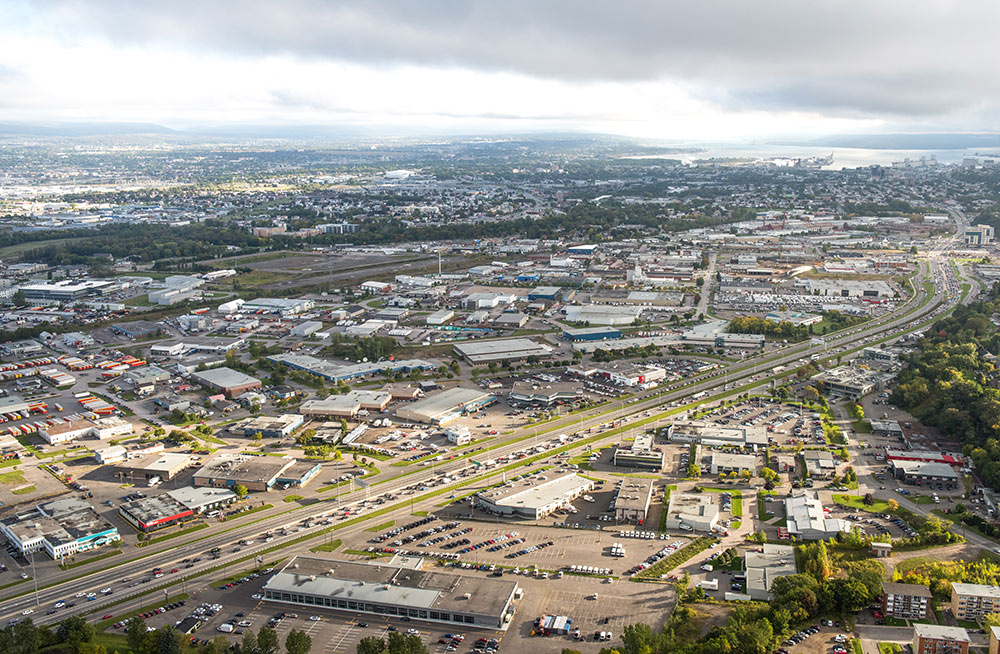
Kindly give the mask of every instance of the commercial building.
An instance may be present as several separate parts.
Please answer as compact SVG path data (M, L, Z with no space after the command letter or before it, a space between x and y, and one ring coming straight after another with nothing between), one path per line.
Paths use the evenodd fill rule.
M84 298L102 295L114 286L113 282L106 280L83 280L67 279L54 282L40 282L25 284L19 288L24 294L26 300L43 300L62 302L75 302Z
M991 585L976 584L953 582L952 587L951 606L954 617L959 620L975 621L989 614L1000 612L1000 587Z
M973 246L980 246L992 244L994 241L994 229L991 225L971 225L965 229L964 236L964 241L966 245Z
M725 452L713 452L711 456L711 461L710 470L712 475L729 474L735 473L740 474L746 471L753 475L756 471L757 465L757 459L756 455L750 454L737 454Z
M302 415L294 414L284 414L279 416L259 416L249 418L230 427L231 432L247 437L260 433L263 438L282 438L288 436L305 422Z
M110 328L112 332L134 340L158 335L162 332L162 328L158 324L143 320L138 320L133 322L113 324Z
M747 551L745 559L746 573L746 593L753 599L763 601L771 600L771 591L775 578L796 574L794 547L786 545L766 543L761 546L761 551Z
M884 389L894 378L893 374L872 370L844 365L817 374L812 378L823 382L827 394L836 397L844 397L856 400L872 392Z
M157 496L141 498L121 503L118 508L119 515L141 532L148 533L172 526L194 518L195 512L182 504L168 494L162 494Z
M241 485L254 492L268 491L277 483L282 474L296 462L292 457L277 457L236 454L225 454L214 457L193 475L194 486L201 487L230 488Z
M654 448L652 434L643 433L635 437L634 441L618 444L613 457L613 465L619 467L636 468L659 472L664 466L665 455L660 449Z
M528 357L547 358L553 355L553 350L550 346L536 343L526 338L513 338L509 339L482 341L473 341L456 344L453 350L473 365L484 365L492 362L515 361L525 361Z
M722 426L706 421L676 421L667 428L667 437L670 442L697 443L707 447L733 447L755 452L766 447L769 441L768 433L762 428L757 427L729 426Z
M672 492L668 503L666 523L666 529L710 532L716 527L719 517L719 510L714 493Z
M642 306L585 305L580 306L567 306L562 309L567 321L588 325L626 326L632 324L640 318L642 311Z
M56 444L65 443L90 436L94 428L94 424L88 420L81 419L77 419L44 426L38 430L39 435L50 444Z
M589 327L591 328L569 329L564 329L562 333L563 338L573 342L588 342L618 339L622 337L622 332L618 329L611 327Z
M53 559L60 559L120 540L117 528L108 522L96 512L90 504L75 497L69 497L40 504L33 510L0 520L0 529L10 544L23 554L43 550Z
M891 298L896 294L890 283L880 280L847 280L820 278L809 278L805 283L811 295L845 297L872 298Z
M845 520L828 517L828 511L823 507L817 492L793 491L793 494L784 500L787 530L792 535L803 540L818 540L833 537L840 532L848 532L851 528L850 523Z
M258 389L262 387L261 381L244 373L225 367L220 367L192 373L192 378L203 385L223 393L230 398L241 394L247 391Z
M632 363L623 361L602 363L581 363L567 368L567 373L573 375L586 378L595 377L603 378L613 384L630 387L643 386L649 385L666 379L666 370L662 367Z
M874 362L885 365L891 365L899 362L899 351L876 347L865 347L862 352L862 358L866 361Z
M616 520L620 522L632 522L641 525L645 522L651 502L654 483L654 479L636 478L623 478L618 484L610 507L614 510Z
M949 465L944 463L928 463L920 461L897 460L890 460L893 476L908 484L923 486L929 489L942 490L956 490L960 484L956 471Z
M464 425L459 425L446 428L445 431L445 436L448 442L457 445L464 445L472 442L473 439L470 431L468 427Z
M9 342L0 345L0 351L6 356L20 358L37 355L42 353L44 349L38 341L28 339L24 340Z
M912 650L914 654L968 654L970 642L970 638L965 628L961 627L954 627L923 623L916 623L912 626L914 632Z
M129 459L116 467L115 473L119 478L133 483L137 480L148 481L157 478L162 481L168 481L176 477L191 465L191 458L188 454L160 452Z
M444 425L466 413L478 410L496 401L494 394L477 389L461 387L453 387L429 395L423 399L401 406L395 410L396 416L404 420L429 424Z
M228 489L214 488L197 488L188 486L168 491L166 494L196 513L208 513L232 504L238 500L237 495Z
M574 402L584 397L583 387L577 384L562 382L557 382L542 384L517 381L513 383L507 399L513 404L547 407Z
M290 298L257 298L257 299L243 303L239 310L244 313L279 314L283 316L290 316L303 313L313 308L315 305L314 300Z
M822 315L805 313L794 311L775 311L765 314L765 320L776 323L789 323L795 326L800 326L804 327L822 322L823 318Z
M271 575L262 588L264 601L304 607L316 607L341 610L352 616L367 614L375 616L402 616L412 619L466 627L500 629L513 617L513 603L518 584L505 578L477 578L438 571L416 569L412 566L341 561L324 558L296 556L281 570Z
M311 356L288 353L270 356L267 360L286 365L292 368L303 370L332 382L355 379L378 374L389 374L396 373L407 374L414 370L424 371L434 369L438 367L435 363L418 359L369 362L365 362L353 364L338 364L322 360Z
M500 487L484 491L477 495L479 506L488 512L497 515L523 517L533 520L543 518L557 510L569 506L571 502L593 488L595 483L573 473L565 473L539 482L537 478L531 477L521 480L508 482Z
M127 451L124 447L118 445L94 451L95 458L98 463L104 465L118 463L125 460Z
M920 584L909 584L888 582L882 581L882 587L881 604L884 615L900 619L914 619L919 620L932 618L931 593L927 586Z
M837 469L837 463L832 452L825 450L805 450L801 453L805 463L806 469L810 476L820 478L824 478L836 475Z
M553 302L557 300L561 289L561 287L555 286L537 286L528 293L527 299L530 301L543 300Z
M426 325L443 325L448 323L453 320L455 316L455 312L449 309L441 309L432 313L425 318Z
M318 321L306 321L297 325L290 330L290 335L294 337L307 337L322 329L322 323Z
M888 448L886 450L886 460L890 462L895 461L914 461L930 463L938 463L956 467L963 467L965 464L964 457L959 453L928 450L903 450Z
M316 400L308 400L300 406L299 411L304 415L312 417L319 416L330 416L352 418L362 411L382 412L386 409L392 398L390 393L382 391L355 390L343 395L333 396Z
M872 435L883 437L898 438L903 436L904 432L898 421L892 420L870 420Z

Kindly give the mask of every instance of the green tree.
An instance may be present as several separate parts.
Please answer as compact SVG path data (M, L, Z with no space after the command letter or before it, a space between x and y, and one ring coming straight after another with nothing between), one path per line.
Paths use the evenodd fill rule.
M240 654L260 654L260 650L257 637L254 631L248 629L245 633L241 645L241 650Z
M15 625L9 625L0 631L0 652L7 654L36 654L43 643L40 634L39 629L34 626L33 621L29 618Z
M180 654L181 650L179 635L177 631L171 626L166 626L157 630L157 654Z
M292 629L286 637L285 646L287 654L309 654L312 643L310 636L303 631Z
M129 648L133 653L141 653L146 638L147 626L143 618L137 616L130 619L127 624L126 637Z
M259 631L257 636L258 654L278 654L279 650L279 643L277 634L275 630L267 627L262 627Z
M247 497L249 492L246 486L239 484L233 486L233 491L238 497L242 499Z
M65 619L61 622L57 631L57 637L59 641L66 644L72 654L81 654L81 648L86 643L92 642L95 636L95 628L81 616L72 616Z
M372 636L368 636L360 640L356 650L357 654L385 654L388 652L386 644L383 639ZM243 654L246 654L245 649Z

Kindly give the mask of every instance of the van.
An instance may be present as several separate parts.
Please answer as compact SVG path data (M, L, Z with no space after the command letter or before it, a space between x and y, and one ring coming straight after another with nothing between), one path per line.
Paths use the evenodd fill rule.
M232 624L225 623L218 626L216 631L223 633L231 633L235 630Z

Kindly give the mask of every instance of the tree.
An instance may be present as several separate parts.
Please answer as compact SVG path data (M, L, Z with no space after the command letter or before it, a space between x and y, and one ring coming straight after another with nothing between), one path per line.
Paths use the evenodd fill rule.
M872 493L866 493L863 498L863 504L867 506L871 506L875 504L875 499Z
M896 512L899 508L899 502L894 499L889 499L887 502L889 512Z
M9 625L0 631L0 652L7 654L36 654L43 644L39 629L35 627L30 618L22 622L14 625Z
M142 648L145 641L147 630L147 626L143 618L137 616L130 619L127 624L126 636L129 649L134 653L142 652Z
M61 622L57 631L57 637L59 641L65 643L73 654L80 654L82 646L86 643L92 642L95 636L95 630L94 626L90 624L81 616L71 616Z
M303 631L292 629L286 638L285 645L287 654L309 654L312 643L310 636Z
M181 650L179 634L172 626L166 626L157 630L157 654L180 654Z
M245 633L241 645L241 654L260 654L260 649L258 645L258 640L256 635L253 631L248 629Z
M361 639L356 650L357 654L386 654L388 651L384 640L373 636L369 636ZM246 654L245 650L242 654Z
M233 487L233 492L241 499L248 497L248 491L247 487L243 485L238 484Z
M262 627L257 634L258 654L278 654L279 650L279 643L277 634L275 630L267 627Z
M341 417L340 423L341 435L343 437L347 436L349 430L347 420Z

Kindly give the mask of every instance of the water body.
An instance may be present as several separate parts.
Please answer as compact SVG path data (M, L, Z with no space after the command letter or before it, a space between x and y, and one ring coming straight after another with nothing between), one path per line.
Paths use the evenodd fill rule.
M832 147L761 144L757 145L750 144L694 146L690 144L677 144L677 148L690 148L690 152L665 153L661 155L639 155L628 157L636 159L649 159L658 158L679 160L686 164L708 159L743 159L751 161L788 160L777 162L791 165L794 159L822 158L832 156L832 164L823 167L824 170L837 170L875 165L889 166L907 159L918 162L923 157L928 159L933 156L942 164L960 164L963 158L983 154L990 154L1000 157L1000 147L985 147L954 149L924 149L902 150Z

